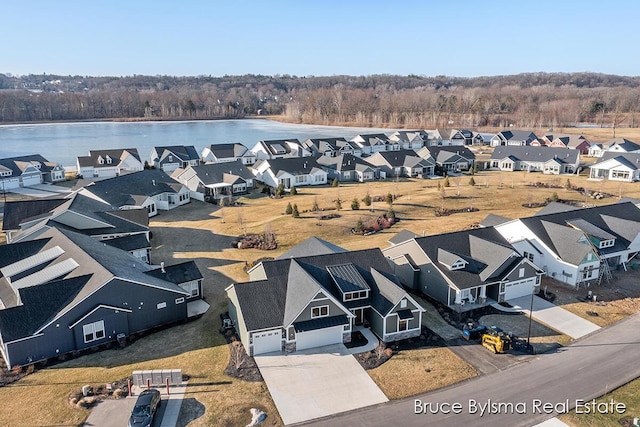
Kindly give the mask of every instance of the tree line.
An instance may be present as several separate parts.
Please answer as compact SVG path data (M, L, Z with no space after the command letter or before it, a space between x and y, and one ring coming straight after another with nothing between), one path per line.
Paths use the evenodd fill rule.
M0 73L0 123L68 120L135 119L177 120L191 119L241 118L251 115L279 115L283 120L300 123L406 128L467 127L505 127L511 125L522 128L555 127L587 122L610 126L636 126L640 110L640 78L593 73L527 73L515 75L469 78L441 76L428 77L415 75L329 76L251 75L212 77L143 76L109 77L41 75L14 76Z

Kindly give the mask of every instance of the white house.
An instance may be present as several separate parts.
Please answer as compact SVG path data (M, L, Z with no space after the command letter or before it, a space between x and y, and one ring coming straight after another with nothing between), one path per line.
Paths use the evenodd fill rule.
M401 145L396 142L391 142L387 136L383 133L379 133L377 134L361 134L353 137L350 141L355 143L360 149L363 155L369 155L377 152L399 150Z
M640 180L640 153L621 153L608 151L603 153L601 159L590 167L590 179L605 179L614 181L631 182Z
M528 146L534 141L538 140L538 138L534 133L529 131L515 130L505 130L495 135L491 140L491 146Z
M200 161L200 157L194 146L165 146L163 147L154 147L150 155L150 162L152 165L168 174L170 174L178 168L185 168L189 166L194 166L198 165Z
M142 171L144 166L136 148L128 149L96 150L90 150L88 156L81 156L77 157L77 167L78 175L86 179L99 178L109 178L132 172Z
M304 157L311 156L311 151L303 146L298 139L285 139L281 140L263 140L258 142L250 150L256 155L256 160L271 159L278 159L296 157Z
M498 169L504 171L517 171L521 170L533 172L542 172L546 174L556 174L575 173L579 164L579 151L575 149L559 148L554 148L543 146L497 146L491 156L490 165L490 169Z
M260 160L253 166L253 172L257 180L262 182L276 189L282 183L285 189L295 187L326 184L328 174L317 162L315 158L309 157L304 158L295 158L264 160Z
M256 155L245 146L239 143L227 143L225 144L212 144L204 148L201 153L201 158L204 163L218 163L233 162L240 159L244 165L253 165L256 161Z

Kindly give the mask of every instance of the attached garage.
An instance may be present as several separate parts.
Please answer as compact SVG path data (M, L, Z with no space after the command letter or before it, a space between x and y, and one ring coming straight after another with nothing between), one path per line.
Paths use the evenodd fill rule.
M536 278L532 278L527 280L514 282L509 282L505 284L505 300L508 300L520 297L529 295L532 293Z
M253 355L275 352L281 351L282 333L280 329L261 332L255 332L252 334L253 342Z
M22 179L22 186L27 187L40 184L41 182L41 175L37 174L39 175L23 176Z
M342 343L343 326L336 326L332 327L303 332L296 332L296 350L301 350L329 345Z
M0 184L0 188L4 189L5 191L10 189L19 188L20 186L20 182L19 178L8 178L3 180L2 184Z

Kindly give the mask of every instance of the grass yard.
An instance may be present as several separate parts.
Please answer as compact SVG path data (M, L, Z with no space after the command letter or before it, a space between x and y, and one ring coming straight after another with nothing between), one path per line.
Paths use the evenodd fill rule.
M389 399L400 399L460 382L477 375L476 370L446 347L439 348L429 348L413 350L402 350L388 361L379 367L368 371L372 378Z

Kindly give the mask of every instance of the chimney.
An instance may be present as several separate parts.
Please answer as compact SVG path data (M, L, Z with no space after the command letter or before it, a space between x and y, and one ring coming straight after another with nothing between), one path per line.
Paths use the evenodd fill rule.
M165 264L163 260L160 264L161 271L162 273L166 273L165 266Z

